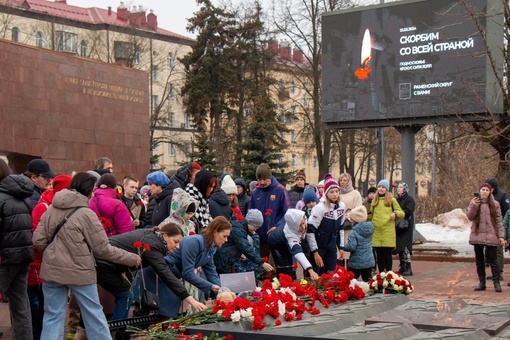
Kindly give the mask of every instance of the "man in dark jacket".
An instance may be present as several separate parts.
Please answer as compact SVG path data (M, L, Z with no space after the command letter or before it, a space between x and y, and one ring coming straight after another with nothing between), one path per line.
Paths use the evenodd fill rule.
M34 159L27 164L27 170L24 175L29 178L32 182L34 186L33 192L30 198L32 209L37 204L43 192L49 188L52 180L56 175L50 168L49 164L45 160L41 159Z
M285 223L284 215L290 207L290 201L285 187L274 177L268 164L263 163L257 166L256 175L258 183L252 194L250 205L250 209L258 209L265 216L263 225L257 231L260 238L260 252L262 257L269 256L268 235L278 227L282 227Z
M499 202L502 216L503 218L510 207L510 196L504 190L500 188L498 180L494 177L489 177L485 182L491 185L492 189L492 194L495 200ZM503 246L497 246L497 264L500 270L500 281L503 281L504 261L504 250ZM491 279L493 277L488 275L487 279ZM507 284L510 286L510 283Z
M307 185L306 180L306 176L304 170L299 170L296 175L295 179L295 183L296 183L288 192L291 208L295 208L297 203L302 199L305 187Z
M29 267L34 258L32 245L31 212L31 205L30 198L33 193L34 185L29 177L22 175L7 175L3 170L0 176L0 290L0 295L7 294L9 298L9 306L12 323L12 329L13 339L26 339L31 340L33 337L31 324L32 324L30 308L27 290L27 282Z

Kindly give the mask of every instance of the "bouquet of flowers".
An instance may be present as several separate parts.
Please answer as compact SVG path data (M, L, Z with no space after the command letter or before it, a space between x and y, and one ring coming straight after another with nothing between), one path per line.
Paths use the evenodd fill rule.
M408 295L413 292L414 288L410 281L405 278L399 274L392 271L382 272L378 274L373 276L369 283L369 287L370 289L369 294L381 293L388 294L403 294Z

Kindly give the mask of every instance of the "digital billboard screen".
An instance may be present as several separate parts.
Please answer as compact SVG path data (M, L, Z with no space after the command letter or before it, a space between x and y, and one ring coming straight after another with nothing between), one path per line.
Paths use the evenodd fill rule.
M487 119L487 115L502 112L502 105L493 71L487 59L486 43L493 49L496 65L502 65L501 53L503 46L501 0L427 0L398 2L323 14L322 20L322 97L323 121L330 127L357 127L403 125L438 122L442 119L467 120ZM485 40L480 31L486 35Z

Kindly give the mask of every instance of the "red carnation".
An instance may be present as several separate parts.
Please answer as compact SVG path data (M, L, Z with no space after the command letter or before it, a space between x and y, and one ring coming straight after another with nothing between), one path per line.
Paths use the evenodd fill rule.
M141 241L135 241L133 244L134 247L137 248L141 248L143 245Z
M150 251L151 249L150 245L146 244L143 245L143 246L145 250L146 251Z
M298 267L298 265L299 264L295 263L294 262L293 267L296 271Z
M275 326L280 326L282 323L282 321L280 320L276 320L275 322Z
M195 232L193 231L189 231L188 234L189 236L194 235L195 235Z
M144 203L141 201L137 201L136 204L140 206L144 206Z
M268 257L266 256L262 258L263 262L267 263L268 261Z
M265 213L265 216L269 216L273 211L272 209L268 208Z

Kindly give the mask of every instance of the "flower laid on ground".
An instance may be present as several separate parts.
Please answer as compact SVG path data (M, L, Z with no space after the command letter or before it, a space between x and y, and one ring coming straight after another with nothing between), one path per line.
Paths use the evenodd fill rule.
M263 284L246 297L237 297L230 302L215 300L212 309L207 310L188 315L175 320L168 320L152 326L148 332L152 332L153 338L157 338L156 333L165 331L169 329L183 329L187 326L225 321L239 322L244 321L252 323L252 330L262 330L268 325L263 321L266 316L270 316L277 320L270 324L275 327L279 326L284 322L289 322L302 319L305 312L314 315L320 314L320 310L316 306L317 301L327 308L333 303L337 304L346 302L350 300L358 300L366 296L362 287L353 278L353 274L342 267L337 267L335 272L322 275L316 282L304 280L295 283L290 276L280 273L279 278L265 279Z
M373 276L369 283L369 287L370 289L369 294L379 293L390 294L403 294L407 295L413 292L414 288L410 281L405 278L399 274L392 271L382 272L378 274Z

